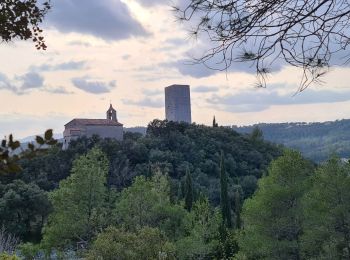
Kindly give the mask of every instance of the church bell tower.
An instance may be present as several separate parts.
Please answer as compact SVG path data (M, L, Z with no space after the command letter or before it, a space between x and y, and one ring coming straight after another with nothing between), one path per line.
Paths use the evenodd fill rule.
M112 104L110 104L110 106L106 113L106 118L113 121L117 121L117 115L116 111L112 106Z

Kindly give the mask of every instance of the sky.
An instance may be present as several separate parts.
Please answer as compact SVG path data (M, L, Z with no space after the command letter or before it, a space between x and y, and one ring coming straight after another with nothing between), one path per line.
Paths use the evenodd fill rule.
M350 67L333 67L323 79L323 84L313 85L301 93L295 95L299 85L302 71L286 66L282 66L269 76L266 88L260 89L255 88L256 79L252 69L239 63L234 65L226 72L211 70L200 64L192 65L192 58L201 54L208 46L206 39L194 39L190 36L189 28L177 20L170 6L182 3L161 0L54 0L52 9L43 22L44 35L48 47L46 51L37 51L32 42L15 41L10 43L0 43L0 137L13 133L16 139L42 133L50 127L57 133L62 133L65 124L74 118L105 118L105 113L111 103L117 111L119 120L126 127L145 126L155 118L164 119L164 87L174 84L188 84L191 88L192 118L195 123L211 125L214 114L219 125L246 125L264 122L304 122L325 121L350 118L350 87L349 83Z

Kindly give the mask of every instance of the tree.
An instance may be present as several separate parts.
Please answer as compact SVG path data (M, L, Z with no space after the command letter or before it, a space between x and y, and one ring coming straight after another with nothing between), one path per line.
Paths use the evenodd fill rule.
M304 259L350 259L350 207L349 203L350 199L350 165L341 161L336 158L332 158L326 163L318 168L313 179L313 184L310 190L305 195L303 200L305 214L304 229L304 234L302 238L304 255Z
M261 129L257 126L255 126L252 131L250 135L251 139L254 141L259 141L263 140L263 133Z
M135 233L126 231L115 227L109 227L97 236L88 255L88 259L97 259L112 260L116 259L125 260L129 259L133 260L146 259L175 259L174 254L174 247L160 230L156 228L145 227L135 232Z
M27 184L20 180L16 180L6 185L0 184L0 227L5 225L7 231L21 239L30 240L39 240L41 236L41 228L51 209L47 194L36 185L32 183Z
M48 221L43 230L43 244L48 250L54 247L59 249L76 242L88 243L97 230L102 227L104 215L104 210L103 210L107 195L106 181L108 170L108 162L106 157L98 148L94 148L85 155L81 156L73 162L73 167L71 171L71 175L66 179L60 182L59 188L50 194L50 198L53 208L53 213L49 216Z
M299 152L286 150L284 155L272 162L269 168L268 175L259 180L259 184L258 189L252 198L247 199L244 203L242 212L243 228L238 240L240 251L240 255L244 256L248 259L301 259L302 254L301 243L303 217L302 199L305 193L310 188L310 177L313 172L313 167L310 162L306 161Z
M220 216L219 212L213 209L210 204L207 198L201 198L195 202L188 218L185 219L186 223L187 231L188 235L179 239L176 243L177 255L179 259L211 259L215 251L219 245L219 237L218 232L220 224Z
M46 50L47 47L44 40L44 37L41 35L42 31L39 26L39 25L43 20L45 16L51 7L50 0L44 2L37 0L5 0L0 2L0 40L7 42L11 41L15 39L26 40L31 39L35 42L35 46L39 51L39 49Z
M186 172L185 185L185 208L189 211L191 211L193 203L194 198L192 197L194 196L193 189L193 183L191 174L188 168L187 168Z
M282 60L287 64L303 69L304 76L301 82L300 91L304 90L310 83L316 81L327 71L327 67L336 62L331 58L346 56L344 61L348 61L348 50L350 35L350 22L348 18L350 7L348 1L337 0L333 1L327 0L316 0L304 1L284 0L272 1L250 0L243 1L239 0L192 0L183 7L174 7L180 21L190 22L192 29L191 33L196 37L203 34L207 35L213 45L197 61L206 64L215 57L222 56L214 61L223 65L220 69L228 69L234 61L247 62L254 64L256 72L260 80L260 86L264 86L266 75L270 70L270 66L274 63Z
M234 193L234 203L235 221L235 228L240 230L242 222L241 219L241 196L239 191L237 189Z
M218 127L218 122L217 124L216 119L214 115L213 122L213 127Z
M183 234L183 220L188 213L183 207L184 206L171 203L170 196L169 183L166 176L162 175L160 172L156 172L152 179L148 180L143 176L137 176L131 186L122 190L122 191L117 201L115 209L116 224L128 231L135 232L144 227L157 227L162 231L170 238L175 239Z
M221 154L220 169L220 203L221 211L223 222L223 224L229 228L233 227L232 226L232 221L230 205L230 200L228 194L228 181L227 174L225 168L224 154L222 150Z
M132 185L128 188L123 189L117 202L115 212L117 219L117 223L129 230L133 231L145 226L156 226L158 218L157 215L158 208L161 208L169 203L168 188L168 182L161 177L162 186L155 187L155 183L149 180L147 180L142 176L137 176Z

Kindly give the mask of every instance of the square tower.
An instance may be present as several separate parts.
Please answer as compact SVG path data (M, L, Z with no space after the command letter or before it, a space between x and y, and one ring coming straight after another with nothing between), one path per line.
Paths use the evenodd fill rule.
M175 84L165 88L165 109L166 119L169 121L181 122L185 122L191 124L191 110L190 89L190 85L179 85Z

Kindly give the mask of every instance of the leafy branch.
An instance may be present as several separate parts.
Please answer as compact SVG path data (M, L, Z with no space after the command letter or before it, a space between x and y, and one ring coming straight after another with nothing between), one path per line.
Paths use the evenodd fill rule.
M45 132L43 137L38 135L35 139L35 143L28 143L26 149L22 148L20 141L14 139L11 133L8 138L6 137L1 141L0 152L0 174L17 173L21 171L22 169L18 162L23 158L30 159L35 157L46 152L49 147L56 144L58 142L53 137L53 129L49 129Z

